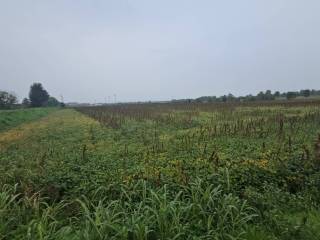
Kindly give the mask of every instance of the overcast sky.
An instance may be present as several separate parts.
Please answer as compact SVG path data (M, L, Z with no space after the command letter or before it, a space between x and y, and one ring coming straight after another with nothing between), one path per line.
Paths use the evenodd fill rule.
M320 89L320 0L314 0L144 0L34 0L30 1L18 0L0 0L0 89L15 92L21 99L27 96L30 85L34 82L41 82L50 94L58 98L63 95L65 101L94 102L103 102L116 94L119 101L158 100L228 94L243 95L269 89L284 91L306 88Z

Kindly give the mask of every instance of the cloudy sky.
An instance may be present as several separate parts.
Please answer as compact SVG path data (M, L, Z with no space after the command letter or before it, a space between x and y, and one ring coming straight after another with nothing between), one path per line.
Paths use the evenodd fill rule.
M0 89L14 92L21 98L27 96L30 85L34 82L41 82L51 95L58 97L63 94L65 101L94 102L103 102L116 94L118 101L157 100L228 94L242 95L269 89L284 91L306 88L320 89L320 0L225 0L54 0L34 0L30 1L18 0L0 0Z

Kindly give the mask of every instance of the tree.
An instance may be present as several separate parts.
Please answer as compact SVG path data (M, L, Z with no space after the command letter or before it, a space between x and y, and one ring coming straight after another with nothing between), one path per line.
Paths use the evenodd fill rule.
M247 94L244 98L244 101L255 101L256 99L256 97L251 94L248 95Z
M280 92L278 91L277 90L274 94L274 95L275 98L279 98L280 96Z
M266 95L272 95L272 94L271 90L266 90L265 96Z
M22 105L25 107L29 107L30 106L30 102L28 98L24 98L22 102Z
M265 92L264 99L265 100L274 100L274 97L271 91L272 90L268 90Z
M41 83L34 83L30 88L29 96L30 102L32 107L38 107L45 106L47 103L49 99L49 95L48 93L43 87Z
M15 104L17 103L17 98L13 93L9 93L5 91L0 91L0 109L6 109L10 108Z
M221 101L223 102L227 102L227 97L228 96L224 95L220 97Z
M257 96L257 100L264 100L265 98L265 94L261 91L260 91Z
M288 100L292 99L297 97L297 93L295 92L287 92L286 97Z
M47 106L51 107L55 107L60 106L60 102L55 98L51 96L50 96L47 103Z
M227 97L227 101L229 102L237 100L236 99L236 98L233 94L229 93Z
M312 92L308 89L304 89L306 90L302 90L301 89L300 94L305 97L309 97L311 93Z

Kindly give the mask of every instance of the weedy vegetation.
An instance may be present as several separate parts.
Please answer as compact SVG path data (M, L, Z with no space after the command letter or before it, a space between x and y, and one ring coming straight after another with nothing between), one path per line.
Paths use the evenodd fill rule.
M0 239L128 239L132 240L177 239L320 239L320 102L316 100L306 101L260 102L248 103L200 103L124 104L50 111L46 117L13 128L15 124L1 128L0 143Z

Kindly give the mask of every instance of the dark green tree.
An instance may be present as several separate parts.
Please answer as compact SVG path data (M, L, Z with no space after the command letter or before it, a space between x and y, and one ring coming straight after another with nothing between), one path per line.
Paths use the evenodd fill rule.
M29 96L30 102L32 107L38 107L45 106L47 103L49 99L49 95L48 93L43 87L41 83L34 83L30 88Z
M28 98L24 98L22 102L22 105L25 107L29 107L30 105L30 100Z
M265 92L264 99L265 100L274 100L274 97L271 91L272 90L268 90Z
M281 95L279 91L276 91L274 94L275 99L276 98L279 98Z
M257 95L257 100L265 100L265 96L264 92L260 91Z
M236 101L236 97L232 94L230 92L227 96L227 101L229 102Z
M295 92L287 92L286 97L288 100L293 99L297 97L297 93Z
M47 106L52 107L56 107L60 106L60 102L55 98L51 96L50 96L47 103Z
M306 90L302 90L301 89L300 94L305 97L309 97L311 93L312 92L308 89L304 89Z
M227 98L228 99L226 95L224 95L220 97L221 101L223 102L227 102Z

